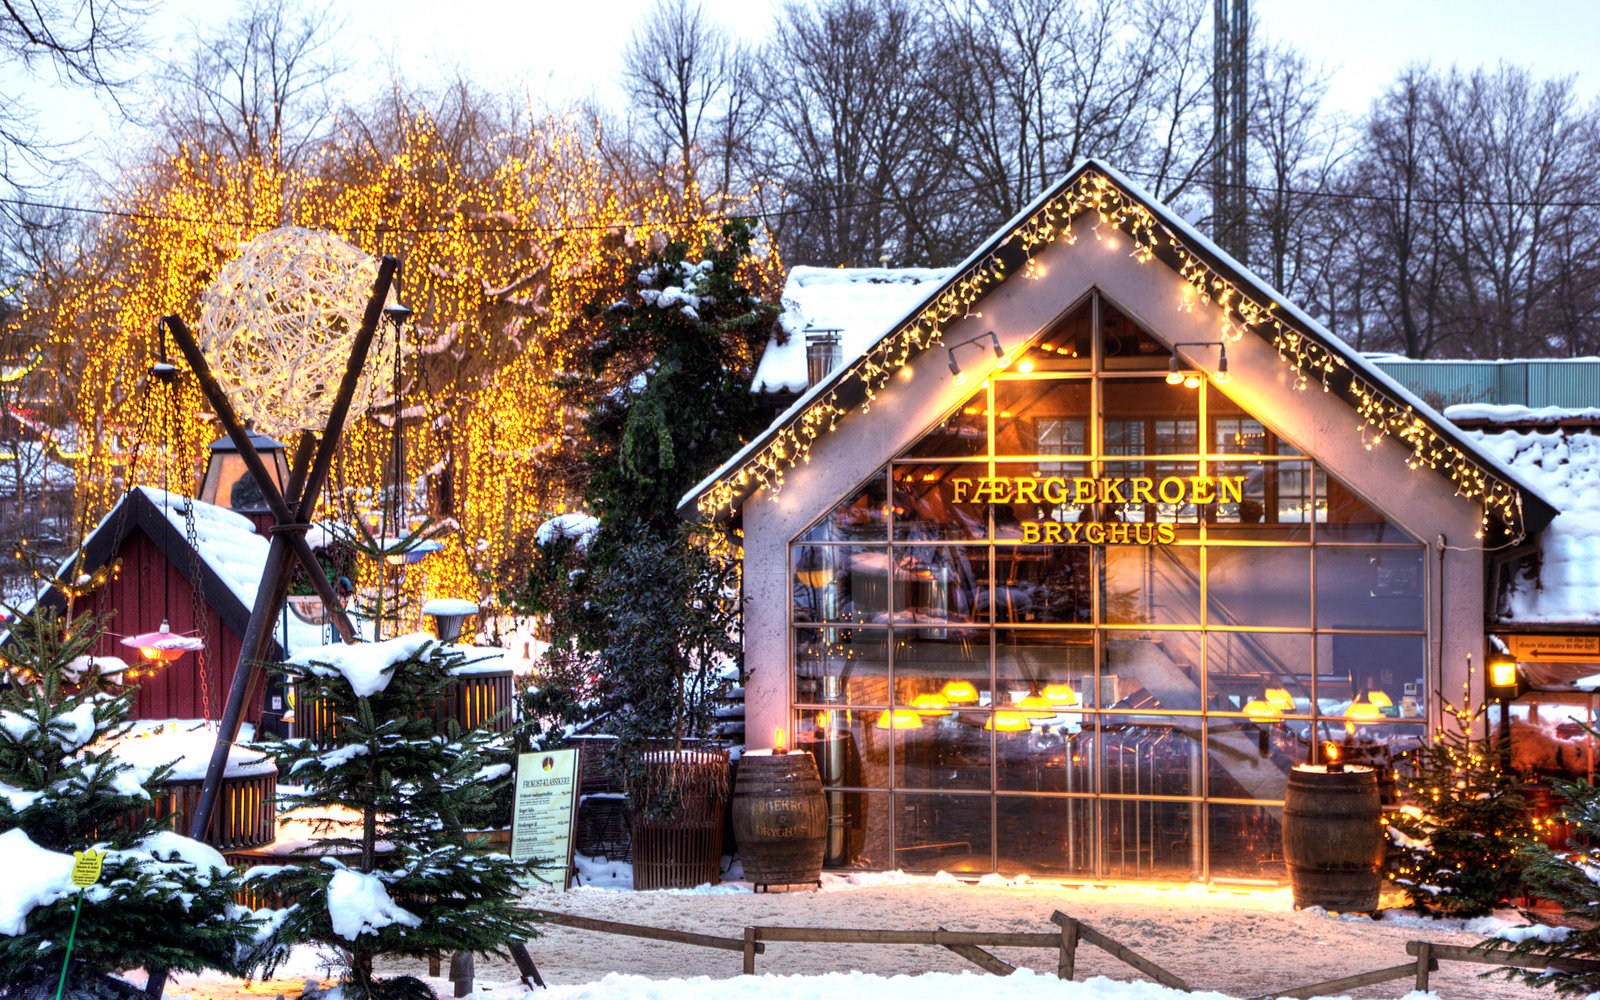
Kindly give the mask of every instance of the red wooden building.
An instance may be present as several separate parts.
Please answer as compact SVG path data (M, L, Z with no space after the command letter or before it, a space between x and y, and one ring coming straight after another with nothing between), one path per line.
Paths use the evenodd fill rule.
M109 563L117 566L107 582L76 601L74 612L107 615L107 632L95 646L94 655L120 657L129 664L137 690L134 718L219 718L239 657L243 635L269 543L246 516L214 505L145 486L130 491L84 542L80 572L91 575ZM123 638L159 630L165 620L172 632L202 639L205 646L161 666L144 662L137 649L122 644ZM274 705L256 691L243 708L246 722L260 723L265 710L271 722L283 713L280 693ZM42 596L41 603L64 611L66 602L58 589ZM279 658L283 639L281 626L269 656Z

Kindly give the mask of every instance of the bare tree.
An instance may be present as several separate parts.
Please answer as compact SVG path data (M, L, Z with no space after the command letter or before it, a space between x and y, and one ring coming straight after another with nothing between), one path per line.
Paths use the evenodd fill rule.
M946 187L945 177L929 173L943 167L921 148L936 101L924 70L930 58L928 17L913 0L828 0L814 7L791 3L785 6L761 60L764 124L761 153L764 169L784 186L778 230L788 260L822 263L869 262L884 254L903 264L924 261L926 249L910 240L906 220L918 216L917 199L922 192Z
M748 54L731 38L725 28L708 19L699 0L658 0L630 38L623 53L623 73L632 104L648 123L649 154L661 164L674 166L685 196L691 196L700 180L702 162L713 157L720 162L706 179L718 192L726 192L731 183L732 165L750 129L752 86Z
M1321 112L1329 81L1327 71L1309 64L1303 53L1291 47L1276 44L1256 51L1251 74L1256 83L1248 132L1254 148L1250 210L1253 262L1265 267L1272 286L1296 302L1311 301L1331 258L1324 248L1337 236L1328 222L1333 213L1328 203L1340 165L1350 151L1342 117Z
M174 143L282 167L293 165L324 136L333 111L328 84L343 71L334 39L343 23L331 2L314 9L262 0L249 0L239 14L211 34L198 34L192 54L169 65L160 80L169 99L162 113L168 137Z
M44 2L19 3L7 1L0 10L0 52L9 66L34 79L52 73L57 82L91 88L117 99L128 81L118 73L118 63L141 50L143 42L138 25L156 6L146 0L78 0L66 3ZM37 128L36 107L19 95L0 91L0 179L15 187L19 156L38 165L48 163L58 146L42 138Z

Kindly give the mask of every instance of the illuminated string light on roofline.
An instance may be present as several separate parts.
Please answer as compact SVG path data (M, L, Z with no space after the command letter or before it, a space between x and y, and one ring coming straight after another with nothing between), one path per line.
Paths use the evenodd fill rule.
M915 354L940 343L949 323L976 315L975 303L1008 276L1004 255L1020 251L1028 261L1044 246L1058 242L1075 245L1072 219L1089 212L1098 239L1101 226L1119 230L1133 240L1130 258L1145 264L1163 252L1185 284L1180 310L1191 312L1196 304L1217 307L1222 340L1237 342L1248 328L1271 342L1281 361L1295 372L1294 389L1305 391L1313 377L1330 393L1336 376L1349 375L1347 392L1363 421L1358 429L1369 448L1389 436L1411 449L1408 466L1429 468L1448 478L1459 495L1483 505L1480 535L1497 521L1515 538L1524 535L1520 493L1515 488L1438 432L1404 400L1393 398L1349 366L1344 359L1278 313L1276 303L1261 303L1228 278L1105 174L1090 168L1033 212L992 249L959 274L916 313L834 377L834 385L776 431L759 451L697 497L696 508L701 517L713 519L729 515L752 487L780 494L785 471L809 459L814 442L849 410L840 404L845 395L860 395L860 408L866 413L891 376Z

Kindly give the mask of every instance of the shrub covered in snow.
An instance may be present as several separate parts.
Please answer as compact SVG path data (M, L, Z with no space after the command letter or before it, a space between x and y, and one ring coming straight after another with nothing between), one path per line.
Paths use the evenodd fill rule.
M98 635L98 624L84 617L65 624L47 610L21 620L0 653L9 686L0 690L0 873L0 997L54 996L78 896L70 880L73 852L91 848L107 851L100 881L86 890L71 955L67 996L108 998L133 992L113 974L138 967L193 971L210 968L243 975L249 969L257 924L252 914L233 903L240 881L218 852L206 845L161 828L161 820L134 818L153 804L168 767L131 764L115 755L113 740L126 731L132 693L107 694L93 670L67 681L62 668L89 649Z
M436 735L433 711L464 654L421 633L375 643L329 646L297 656L301 699L320 701L337 717L329 743L281 739L268 744L286 780L301 787L283 804L318 808L317 840L298 863L252 871L252 888L290 900L274 935L279 947L314 941L339 948L351 958L345 990L349 997L387 997L414 988L415 980L384 982L372 978L376 956L443 957L450 952L501 954L505 946L534 936L533 915L516 901L530 866L488 852L465 832L462 819L503 781L507 768L488 766L486 753L496 734L483 730L462 731L451 721L448 735Z
M1541 900L1558 906L1568 927L1546 929L1552 932L1513 940L1519 953L1534 952L1567 958L1600 959L1600 925L1595 918L1600 911L1600 791L1585 782L1554 781L1556 794L1567 802L1563 818L1572 824L1571 842L1559 851L1537 842L1524 849L1519 859L1527 889ZM1504 975L1554 989L1564 995L1591 996L1600 991L1600 973L1563 971L1551 968L1505 969ZM1533 923L1550 919L1548 912L1526 914Z

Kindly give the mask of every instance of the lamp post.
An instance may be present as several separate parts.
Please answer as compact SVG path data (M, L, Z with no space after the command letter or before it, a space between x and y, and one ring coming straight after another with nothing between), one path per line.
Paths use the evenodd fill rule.
M1509 712L1509 704L1529 689L1516 660L1511 654L1499 653L1489 656L1485 684L1486 698L1498 702L1500 710L1501 744L1500 748L1505 766L1509 768L1511 763L1511 736Z

